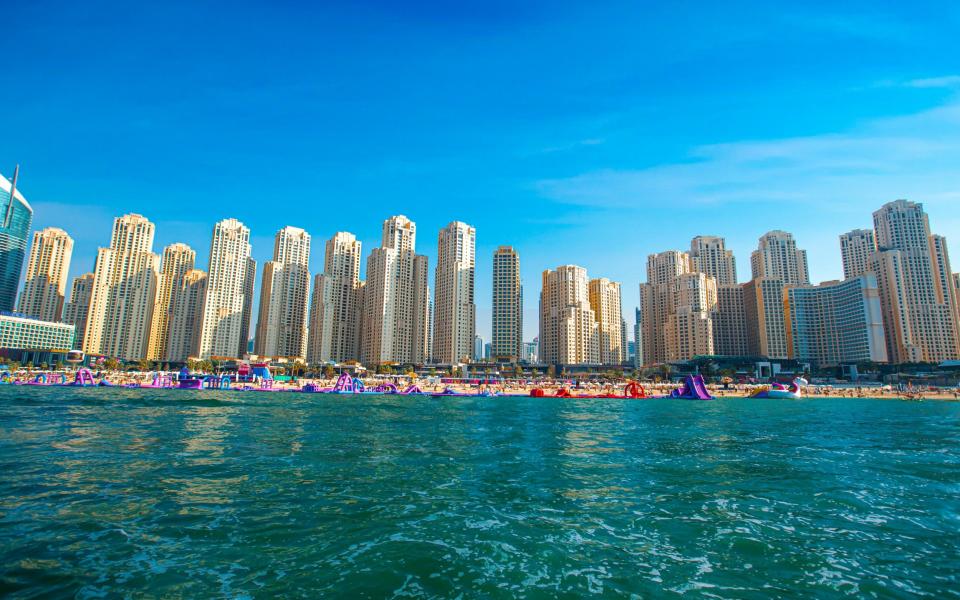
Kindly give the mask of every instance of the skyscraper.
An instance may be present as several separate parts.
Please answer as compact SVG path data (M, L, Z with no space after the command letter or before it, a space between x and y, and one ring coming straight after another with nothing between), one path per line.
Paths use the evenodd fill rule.
M247 342L245 334L249 332L249 315L254 264L251 257L250 230L239 221L231 218L220 221L215 225L212 236L206 294L201 326L201 333L198 348L199 358L206 359L213 357L237 357L243 355Z
M642 326L642 293L641 295L641 305L635 308L634 339L634 367L639 370L644 364L644 358Z
M361 313L360 274L361 244L352 233L339 232L326 242L324 272L315 276L310 315L307 361L312 364L330 361L340 362L359 359L359 344Z
M887 356L878 288L875 275L868 273L841 281L824 282L818 286L796 286L787 288L784 297L787 348L789 357L814 361L820 366L833 366L864 361L887 362Z
M954 321L957 326L960 327L960 273L952 273L952 284L954 295L956 301L954 307L955 312L954 315Z
M493 360L514 362L520 360L523 352L522 331L522 288L519 255L511 246L501 246L494 252L493 261L492 322L492 356Z
M949 306L949 320L953 328L952 335L954 343L953 357L960 357L960 322L955 318L960 304L960 299L955 292L952 279L952 272L946 238L940 235L930 235L931 257L935 273L937 302Z
M747 334L747 350L751 356L782 359L789 357L785 323L783 285L782 279L758 277L742 285Z
M475 355L473 344L476 334L476 309L474 293L475 275L475 247L476 233L474 228L462 222L452 222L440 231L438 237L438 250L434 292L433 361L444 364L452 364L473 359ZM482 359L482 345L480 354Z
M257 326L254 351L261 356L305 357L307 338L307 311L310 280L309 273L309 262L311 238L303 229L287 226L276 233L273 260L264 263L259 315Z
M174 243L165 248L162 257L161 270L156 303L154 311L147 357L151 360L162 360L168 356L168 345L170 334L170 321L174 295L181 286L185 274L194 268L196 255L193 249L182 243Z
M253 303L255 291L255 285L257 266L256 262L252 257L248 257L246 261L246 270L243 283L243 292L244 296L243 305L240 322L240 338L236 356L241 357L250 352L254 345L254 341L250 337L250 328L253 311Z
M19 166L15 167L12 182L0 175L0 238L0 311L13 311L16 300L17 291L22 270L33 213L32 209L20 192L17 186Z
M74 241L63 229L49 227L41 231L35 233L27 267L26 277L18 308L18 312L31 317L50 322L61 320L65 297L68 276Z
M611 281L606 278L590 279L588 291L590 306L594 313L598 328L599 359L601 364L618 366L625 362L624 322L622 317L621 290L620 283Z
M413 319L411 349L411 362L422 364L428 362L432 345L432 336L434 316L428 283L429 275L429 265L427 255L415 255L413 265Z
M944 243L931 235L928 219L921 204L901 199L886 204L872 215L878 250L871 259L871 267L877 278L884 318L888 354L892 362L936 362L956 358L958 354L957 331L954 321L954 308L949 290L949 261Z
M718 286L727 285L737 285L736 263L732 251L725 248L725 239L717 236L696 236L691 242L690 257L691 271L700 272L714 278Z
M540 301L540 315L539 356L542 363L555 365L590 364L600 364L598 327L594 311L590 308L587 271L583 268L573 265L563 265L554 270L543 271Z
M798 249L792 234L779 230L775 230L765 234L759 239L758 250L754 251L751 256L752 278L778 279L785 285L809 285L808 265L806 251Z
M717 309L713 316L713 327L714 353L723 356L748 356L748 345L747 328L744 301L744 291L742 285L719 285L717 289Z
M416 225L403 215L388 218L383 225L381 247L373 250L368 258L363 308L361 358L363 364L374 365L390 362L401 363L424 363L427 351L429 294L426 288L427 258L415 255Z
M877 249L873 230L857 229L840 235L841 254L844 277L846 279L862 275L869 270L869 262L871 256Z
M175 362L184 362L190 357L198 354L207 284L207 274L201 270L194 269L185 273L177 282L172 292L169 325L169 335L164 360Z
M146 357L157 293L160 257L152 252L155 225L138 213L115 218L110 247L99 249L96 261L93 286L83 348L85 352L115 357L126 360L137 360Z
M63 317L64 323L75 325L75 348L79 349L84 347L84 338L87 324L87 320L95 277L93 273L87 273L74 278L71 285L70 301L65 305Z
M648 256L647 267L647 283L640 285L642 316L642 349L637 350L643 354L644 363L653 364L689 359L695 356L714 354L713 329L712 319L717 307L717 286L714 278L702 272L691 271L692 262L688 254L676 251L667 251Z

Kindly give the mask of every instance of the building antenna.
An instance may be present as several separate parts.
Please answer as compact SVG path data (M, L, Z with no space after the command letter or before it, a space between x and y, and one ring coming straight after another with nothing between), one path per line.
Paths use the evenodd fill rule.
M11 184L10 199L4 219L3 226L5 227L9 227L11 218L12 216L15 199L16 188L19 170L19 164L17 164L14 171Z

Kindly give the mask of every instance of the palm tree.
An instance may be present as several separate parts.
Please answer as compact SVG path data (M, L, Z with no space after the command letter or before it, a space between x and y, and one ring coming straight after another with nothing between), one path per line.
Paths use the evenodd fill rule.
M671 368L669 364L664 363L660 365L659 369L663 380L668 380L671 372Z

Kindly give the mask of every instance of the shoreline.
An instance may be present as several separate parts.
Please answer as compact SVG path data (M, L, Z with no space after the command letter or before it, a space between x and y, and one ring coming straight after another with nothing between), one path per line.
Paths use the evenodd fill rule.
M401 390L412 383L418 386L424 395L436 395L448 390L464 397L475 396L495 397L501 395L512 397L530 397L531 390L539 388L545 392L544 398L554 398L557 390L566 389L572 394L571 399L606 399L645 400L667 395L681 384L642 384L649 397L634 398L623 396L628 380L603 384L593 383L572 386L556 381L543 381L520 385L503 385L447 383L415 379L398 386ZM820 398L837 398L917 401L928 400L960 402L960 388L914 389L909 392L900 392L895 389L879 389L875 387L834 387L826 385L812 385L804 387L801 399ZM233 383L229 389L203 390L208 391L250 391L318 394L323 395L352 395L348 393L303 392L302 387L312 384L322 388L332 388L336 379L299 378L294 382L274 381L269 388L258 389L256 385ZM110 386L82 386L128 389L181 389L176 387L150 386L152 379L149 375L118 374L110 373L97 378L97 382L106 381ZM735 386L730 388L709 384L706 390L716 399L748 399L751 392L768 386L764 384ZM72 374L66 373L65 378L66 385L59 383L36 383L31 380L39 375L9 379L3 384L30 387L71 387ZM364 381L368 389L383 383L397 383L396 379L371 378Z

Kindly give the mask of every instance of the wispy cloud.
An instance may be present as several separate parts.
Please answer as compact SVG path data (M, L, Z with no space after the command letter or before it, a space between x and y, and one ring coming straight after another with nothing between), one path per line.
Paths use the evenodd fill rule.
M541 148L537 153L544 154L569 151L585 147L595 146L603 144L605 140L601 138L586 138L588 139L583 139Z
M784 202L787 207L813 204L831 208L836 202L848 206L861 201L871 205L898 197L910 197L929 202L960 200L960 102L956 102L909 116L880 119L853 130L836 134L700 146L691 150L688 161L629 170L600 170L566 178L541 181L536 185L541 193L552 199L577 205L601 207L641 208L662 205Z
M920 88L960 88L960 75L949 75L937 77L908 80L904 85L907 87Z

